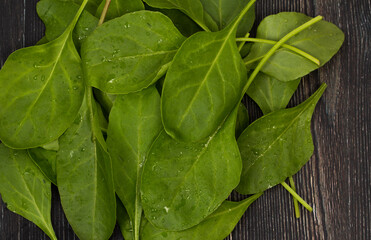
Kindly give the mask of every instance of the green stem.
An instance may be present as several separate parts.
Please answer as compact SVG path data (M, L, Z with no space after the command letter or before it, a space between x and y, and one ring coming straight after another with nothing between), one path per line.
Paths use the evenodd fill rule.
M293 198L293 202L295 211L296 218L300 218L300 210L299 208L297 199ZM289 180L291 188L296 192L297 191L296 189L294 180L292 176L288 178L290 179Z
M287 44L283 44L282 47L286 48L306 58L314 63L319 66L320 64L320 60L309 54L297 48ZM236 41L240 42L251 42L264 43L271 44L273 45L277 43L277 41L269 40L265 39L253 38L244 37L246 38L237 38Z
M109 6L111 2L111 0L106 0L106 2L101 15L100 19L98 23L98 26L102 25L104 21L108 11Z
M286 35L275 44L267 53L264 57L259 63L258 65L250 76L243 90L243 94L241 98L243 98L244 93L245 93L252 82L260 71L264 65L268 60L284 43L297 34L323 19L323 17L321 16L317 16L319 17L314 18L295 29Z
M239 44L238 49L240 53L244 45L245 45L246 42L245 40L241 40L241 43ZM248 39L248 37L250 36L250 33L247 33L244 38L242 38L242 39ZM236 41L238 41L238 39L241 39L241 38L236 39Z
M313 211L312 207L301 198L291 187L290 189L290 186L284 182L281 183L281 184L294 198L304 206L307 210L311 212Z
M72 29L74 29L77 23L77 22L81 15L84 9L88 2L88 0L84 0L81 5L73 20L69 26L69 27L72 32Z

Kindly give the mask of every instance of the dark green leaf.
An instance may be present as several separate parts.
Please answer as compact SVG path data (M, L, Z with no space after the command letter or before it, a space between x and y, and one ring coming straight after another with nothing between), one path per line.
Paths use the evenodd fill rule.
M134 227L135 239L138 239L142 213L141 196L140 197L141 185L142 168L149 150L154 140L162 130L162 126L160 110L160 95L154 86L136 93L118 96L112 109L109 120L109 125L107 142L108 148L112 158L113 163L115 187L117 194L125 206L131 219Z
M238 138L242 132L246 129L249 124L249 115L246 106L242 103L240 103L238 109L236 124L235 135L236 133L236 138Z
M48 150L41 148L34 148L32 149L28 149L28 153L31 158L34 162L40 169L45 176L54 184L57 185L56 168L56 158L57 152L55 151Z
M220 205L229 195L235 186L239 183L241 167L241 160L237 144L235 138L235 129L237 109L235 109L223 126L205 141L197 143L189 143L179 142L167 135L165 131L161 133L154 143L151 149L143 171L142 182L142 202L144 211L146 216L155 227L175 231L183 230L195 226L217 209Z
M313 145L310 125L313 112L318 101L326 88L326 84L323 84L310 98L298 106L290 109L279 110L264 116L253 123L242 133L238 140L238 144L243 162L243 169L240 183L237 189L237 191L243 194L251 194L263 191L282 182L288 177L293 175L300 170L303 165L307 162L313 153L314 146Z
M82 55L87 77L90 85L108 93L119 93L124 94L138 91L149 86L159 79L165 72L169 63L184 40L184 38L174 26L170 19L160 13L145 11L133 12L110 21L97 28L92 34L84 43L82 49Z
M140 0L111 0L110 5L108 9L106 17L106 21L109 20L119 17L127 13L143 10L144 10L144 6L142 1ZM104 0L100 5L97 11L96 16L99 17L101 16L103 10L106 3L106 1Z
M311 55L320 60L320 66L323 66L340 48L344 40L344 34L340 29L331 23L324 21L320 21L312 26L289 39L286 44L293 46ZM261 71L282 81L288 81L295 80L320 67L306 58L291 51L286 48L281 48L273 55L263 67ZM312 18L300 13L289 12L286 12L275 15L269 16L262 21L259 26L257 32L257 38L272 40L277 41L284 37L289 32L312 19ZM246 62L252 62L261 58L272 48L272 45L264 43L254 43L250 53L246 59ZM249 64L254 67L255 63Z
M133 229L132 222L124 206L118 197L116 198L117 200L117 222L121 232L125 240L134 240L134 234L133 236L134 231Z
M0 191L3 201L7 204L7 208L13 212L18 214L33 222L39 227L53 240L57 240L53 229L50 216L51 206L51 183L42 173L39 169L33 162L25 150L13 150L4 146L4 145L0 143Z
M101 3L101 2L105 2L107 0L88 0L88 2L86 6L86 10L90 12L93 16L96 12L98 7ZM73 2L79 5L81 5L84 0L61 0L64 1L69 2Z
M300 82L300 79L295 80L287 82L283 82L263 73L259 73L250 86L247 91L248 96L250 97L257 103L265 115L273 111L286 108L286 107L292 96L296 90Z

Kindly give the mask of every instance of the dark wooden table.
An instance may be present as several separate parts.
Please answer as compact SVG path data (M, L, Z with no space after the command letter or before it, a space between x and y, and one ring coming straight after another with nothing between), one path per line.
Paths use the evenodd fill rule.
M282 187L278 186L270 190L247 210L246 214L228 239L232 240L261 239L333 239L337 240L360 239L371 240L371 165L370 161L371 131L371 0L257 0L257 20L260 21L265 16L283 11L297 11L313 16L320 15L337 25L345 32L346 38L345 43L338 55L324 67L305 78L289 106L294 106L310 96L321 83L325 82L329 85L314 114L312 127L315 151L311 160L295 177L298 188L298 193L314 207L314 213L309 213L302 209L302 217L297 220L294 216L291 197ZM0 61L1 67L9 54L16 49L35 44L43 35L44 28L35 11L37 0L0 0ZM0 240L30 240L49 239L34 224L10 212L0 200ZM53 200L52 219L57 236L62 240L77 239L64 216L56 189L53 189ZM246 100L253 121L262 114L251 100ZM112 239L123 239L117 228ZM244 198L233 193L232 200L239 200Z

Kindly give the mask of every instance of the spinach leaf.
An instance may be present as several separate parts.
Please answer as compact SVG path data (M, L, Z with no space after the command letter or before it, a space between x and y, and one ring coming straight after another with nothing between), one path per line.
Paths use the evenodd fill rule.
M86 10L90 12L90 13L94 15L96 13L97 9L101 2L105 2L107 0L88 0L88 2L86 6ZM79 5L81 5L84 0L61 0L64 1L69 2L73 2Z
M324 21L320 21L312 26L289 39L286 44L296 47L320 60L320 66L323 66L340 48L344 40L344 35L341 30L331 23ZM281 81L288 81L295 80L320 67L306 58L297 54L286 48L282 48L277 51L274 54L263 67L261 71ZM311 19L310 17L300 13L278 13L280 14L269 16L260 23L257 32L257 38L272 40L277 41L294 29ZM252 62L249 67L255 67L255 61L263 57L272 47L270 44L262 43L254 43L250 53L245 60L248 62Z
M110 20L121 16L127 13L143 10L144 10L144 6L142 1L140 0L111 0L106 16L105 20ZM96 15L97 17L101 16L103 10L106 3L106 1L102 1L97 11Z
M110 154L112 158L115 187L117 194L125 206L127 210L134 227L134 239L139 239L139 231L142 213L141 198L141 184L142 168L149 150L153 142L162 130L162 126L160 108L160 96L156 88L153 86L139 92L118 96L112 109L109 120L109 125L107 143Z
M198 224L206 217L217 209L220 205L229 195L234 188L239 183L241 167L241 160L237 144L235 138L235 129L237 110L236 108L222 127L206 140L202 142L194 143L189 143L179 142L168 136L164 130L155 141L152 146L145 164L142 177L142 203L145 214L149 221L158 228L173 231L180 231L194 226Z
M48 150L41 148L34 148L32 149L28 149L28 153L30 157L33 161L39 168L44 175L54 184L57 185L56 168L56 159L57 153L56 151Z
M0 138L4 144L13 148L24 149L37 147L50 142L58 138L68 127L73 121L81 105L84 90L83 86L82 77L81 61L73 42L71 34L81 13L86 3L86 0L71 23L60 37L46 44L26 48L16 51L10 55L0 72L0 88L3 92L0 96Z
M133 236L134 231L133 229L132 222L123 204L117 196L117 222L121 232L125 240L134 240L134 234Z
M260 72L250 86L247 91L248 96L250 97L257 103L264 114L267 114L274 111L286 108L286 107L292 96L296 90L300 82L300 79L295 80L287 82L283 82L276 79L275 78Z
M41 0L37 5L37 11L39 16L44 23L46 27L45 36L48 41L51 41L59 37L66 29L74 17L80 6L72 2L68 2L59 0ZM83 11L73 31L73 38L78 48L79 48L83 40L97 27L98 19L96 18L87 11Z
M220 207L203 221L198 225L186 230L177 232L173 232L159 229L153 226L150 222L143 220L143 231L141 235L141 240L166 240L171 239L200 240L210 239L211 240L222 240L228 236L233 230L236 225L249 206L258 198L262 195L260 194L256 194L240 202L236 202L224 201Z
M125 94L138 91L149 86L158 80L166 71L169 63L184 40L184 38L174 26L169 18L160 13L145 11L130 13L110 21L97 28L89 37L85 42L82 48L82 53L83 63L86 70L86 75L90 85L108 93Z
M110 112L113 106L116 96L117 95L108 94L99 90L94 88L93 90L94 94L94 96L99 104L100 104L105 115L108 118Z
M32 161L25 150L14 150L6 147L0 143L0 191L3 201L7 204L7 208L13 212L18 214L35 223L39 227L53 240L57 239L53 229L50 216L51 206L51 183L41 172L38 168Z
M187 15L202 28L206 31L218 31L218 26L208 13L204 11L203 5L200 0L186 0L188 1L180 0L144 0L149 6L157 8L172 9L177 9L183 12Z
M241 10L247 5L250 0L201 0L202 3L205 10L213 19L217 23L219 31L223 29L233 22L233 21L239 14ZM255 7L252 7L246 14L241 21L237 31L237 36L243 36L250 31L254 23L255 19Z
M57 155L57 180L63 208L69 222L79 238L82 240L89 239L108 239L111 235L115 226L116 216L116 202L113 181L111 161L110 157L106 151L106 145L102 135L97 117L97 109L94 101L92 97L91 89L87 88L86 97L78 115L71 126L60 139L60 150Z
M326 84L323 84L311 97L301 104L296 107L289 109L279 110L266 115L251 124L242 134L238 140L238 144L243 162L243 169L240 183L236 190L243 194L249 194L261 192L273 186L282 182L288 177L293 175L300 170L303 165L307 162L313 153L314 146L313 145L310 127L311 119L315 106L326 88Z
M246 106L242 103L240 103L238 109L235 133L237 139L241 134L247 127L249 124L249 115Z
M193 142L201 141L212 134L223 122L239 101L241 97L243 88L246 83L247 71L237 48L235 36L238 24L244 15L252 6L255 1L251 1L242 11L237 19L233 23L223 30L215 33L205 32L196 33L185 41L176 55L167 73L163 88L162 97L162 114L164 126L167 133L172 137L180 141Z

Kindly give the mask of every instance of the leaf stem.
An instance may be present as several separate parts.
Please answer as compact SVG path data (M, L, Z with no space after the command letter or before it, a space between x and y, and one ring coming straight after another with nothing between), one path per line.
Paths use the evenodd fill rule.
M245 15L255 3L257 1L255 0L250 0L250 1L243 9L238 16L233 22L232 25L228 25L234 30L237 30L237 28L240 22Z
M240 41L238 40L241 39L241 43L239 44L238 48L239 52L240 52L247 41L246 40L242 40L243 39L249 39L250 33L247 33L244 38L240 38L236 39L236 41Z
M308 211L312 212L313 210L311 206L307 203L287 184L285 183L287 182L282 182L281 184L293 197L305 207Z
M264 65L268 60L284 43L297 34L313 25L314 24L322 20L324 18L321 16L316 16L318 17L314 18L295 29L286 35L275 44L267 53L257 66L250 76L243 90L243 93L242 98L245 93L250 85Z
M98 26L102 25L104 21L108 11L109 6L111 2L111 0L106 0L106 2L101 15L100 19L98 23Z
M293 46L287 44L283 44L282 47L286 48L306 58L314 63L319 66L320 66L320 60L311 55L306 52L299 49ZM264 43L271 44L273 45L277 43L277 41L269 40L265 39L253 38L244 37L246 38L237 38L236 41L240 42L251 42Z
M300 218L300 210L299 208L297 199L293 198L293 202L295 211L295 214L296 218ZM290 185L292 189L296 192L297 191L296 189L294 180L292 176L290 176L289 179Z

